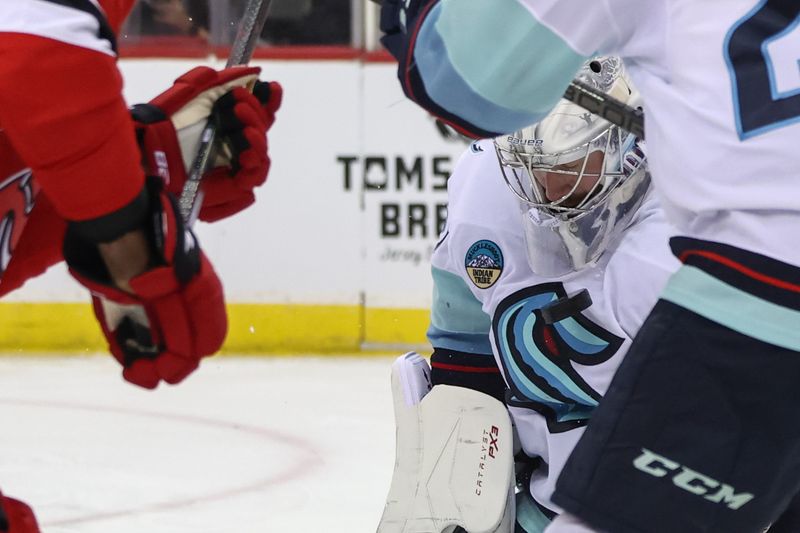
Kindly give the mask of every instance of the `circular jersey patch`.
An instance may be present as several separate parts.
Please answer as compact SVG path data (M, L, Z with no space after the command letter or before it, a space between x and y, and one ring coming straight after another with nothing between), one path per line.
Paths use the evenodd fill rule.
M503 269L503 256L501 250L494 242L487 240L481 240L474 243L468 250L465 259L465 267L469 277L478 288L485 289L491 287L499 278Z

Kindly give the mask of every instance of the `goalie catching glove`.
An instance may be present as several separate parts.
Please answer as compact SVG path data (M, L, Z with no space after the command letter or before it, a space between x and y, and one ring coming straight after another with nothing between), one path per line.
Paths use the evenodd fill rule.
M207 67L197 67L178 78L172 87L146 104L135 105L131 111L136 125L145 171L149 175L157 175L164 179L168 191L179 197L198 149L201 134L208 120L216 126L217 149L211 153L211 167L202 178L201 189L205 198L198 217L203 221L211 222L236 214L256 201L253 190L265 182L270 166L268 154L267 132L273 123L282 99L282 87L276 82L264 82L257 80L261 68L239 66L217 71Z
M69 224L64 243L64 256L71 274L91 291L94 311L111 352L124 368L122 377L133 384L152 389L162 381L172 384L178 383L199 366L200 359L217 351L226 337L227 323L222 286L210 263L202 252L192 231L184 225L175 198L163 190L163 185L158 178L149 178L140 200L147 205L143 229L155 261L146 271L130 280L131 294L120 289L114 283L98 251L97 242L103 240L87 236L79 224Z

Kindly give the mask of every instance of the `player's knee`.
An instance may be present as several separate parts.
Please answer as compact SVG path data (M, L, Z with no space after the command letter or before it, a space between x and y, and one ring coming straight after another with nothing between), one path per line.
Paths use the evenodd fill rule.
M23 502L11 498L5 497L0 494L0 533L40 533L35 517L31 508Z

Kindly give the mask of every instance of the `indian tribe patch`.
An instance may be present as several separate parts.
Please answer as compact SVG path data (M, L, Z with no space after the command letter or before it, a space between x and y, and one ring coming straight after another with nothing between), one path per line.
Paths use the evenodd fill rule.
M494 242L487 240L480 240L473 244L468 250L465 259L465 267L468 274L473 283L479 288L484 289L491 287L499 278L502 272L503 266L503 256L501 250Z

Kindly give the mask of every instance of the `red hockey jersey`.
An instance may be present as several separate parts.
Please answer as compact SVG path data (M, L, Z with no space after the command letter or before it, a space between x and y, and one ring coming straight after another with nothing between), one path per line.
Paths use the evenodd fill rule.
M60 260L60 245L66 220L88 220L108 214L128 204L142 190L144 178L132 123L121 93L122 79L116 65L116 35L135 0L16 0L12 2L0 2L0 295L6 293Z

